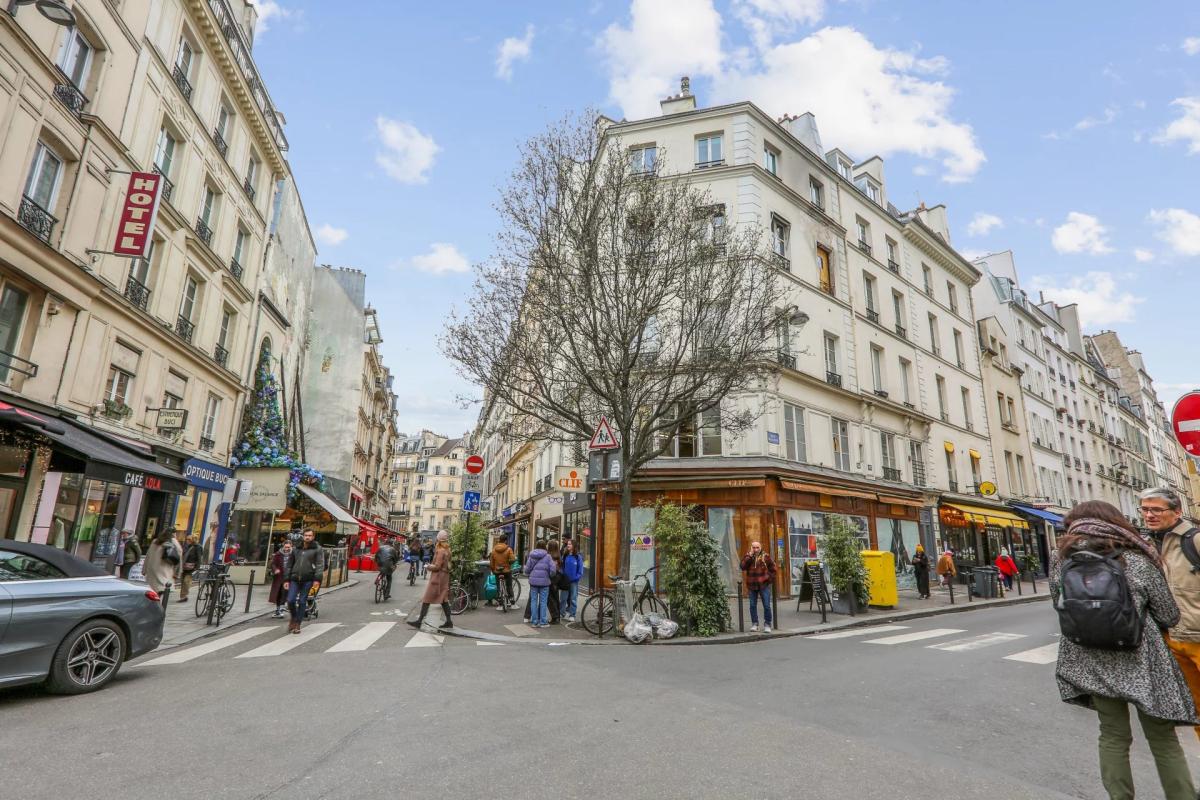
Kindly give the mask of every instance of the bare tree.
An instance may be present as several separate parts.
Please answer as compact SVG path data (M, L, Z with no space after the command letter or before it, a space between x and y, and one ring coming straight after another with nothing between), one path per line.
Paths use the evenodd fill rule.
M495 258L476 268L475 288L467 308L453 312L440 344L463 376L481 386L488 406L503 409L489 431L515 441L587 442L603 414L612 422L622 447L620 570L628 575L632 479L639 469L673 445L674 436L698 436L698 427L718 425L734 436L751 424L758 411L727 400L760 390L772 371L775 329L778 322L776 272L763 257L760 228L756 225L727 225L726 209L685 175L670 175L661 151L656 161L627 150L595 115L566 118L523 145L518 164L496 203L502 221Z

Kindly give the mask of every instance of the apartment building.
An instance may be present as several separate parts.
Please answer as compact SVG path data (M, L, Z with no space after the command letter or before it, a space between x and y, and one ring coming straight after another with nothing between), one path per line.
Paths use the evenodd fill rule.
M419 510L414 507L414 515L420 522L422 531L435 531L448 528L458 520L462 512L462 484L463 464L468 454L466 437L445 440L428 454L421 465L424 479L418 492Z
M398 434L391 462L391 491L389 519L389 527L396 531L407 532L412 530L415 522L414 507L415 478L417 474L417 464L421 457L423 437L433 435L428 431L423 431L421 435L412 436L402 433Z
M1036 485L1032 468L1033 463L1028 435L1028 416L1025 407L1021 368L1010 360L1009 336L997 317L993 316L978 321L978 334L982 357L982 380L988 400L986 404L994 454L998 464L996 479L999 497L1028 502L1035 499L1031 490Z

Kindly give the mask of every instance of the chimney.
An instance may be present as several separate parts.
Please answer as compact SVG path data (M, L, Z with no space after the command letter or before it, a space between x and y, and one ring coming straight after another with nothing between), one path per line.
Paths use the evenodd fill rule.
M823 159L825 154L823 149L815 117L810 111L798 116L785 115L780 120L780 124L792 134L799 142Z
M680 83L680 93L666 98L660 101L661 112L663 116L696 110L696 99L690 90L690 80L689 76L682 76Z

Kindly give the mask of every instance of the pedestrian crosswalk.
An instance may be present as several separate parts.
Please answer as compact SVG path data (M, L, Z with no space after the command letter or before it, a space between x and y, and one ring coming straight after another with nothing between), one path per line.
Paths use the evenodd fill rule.
M886 624L841 630L805 637L810 641L856 640L862 644L881 646L893 646L913 645L928 650L953 653L965 653L994 647L1009 646L1030 638L1028 634L1008 632L991 632L961 637L957 635L970 633L964 629L946 628L912 629L908 625ZM1058 643L1054 642L1004 655L1002 660L1039 665L1053 664L1057 661Z

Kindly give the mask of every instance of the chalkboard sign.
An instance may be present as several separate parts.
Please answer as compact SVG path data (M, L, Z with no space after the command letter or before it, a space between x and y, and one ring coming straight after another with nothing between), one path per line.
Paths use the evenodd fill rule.
M816 561L807 561L805 565L797 605L797 611L800 612L800 604L806 599L810 600L809 610L813 609L814 600L824 619L826 609L832 606L827 583L820 563Z

